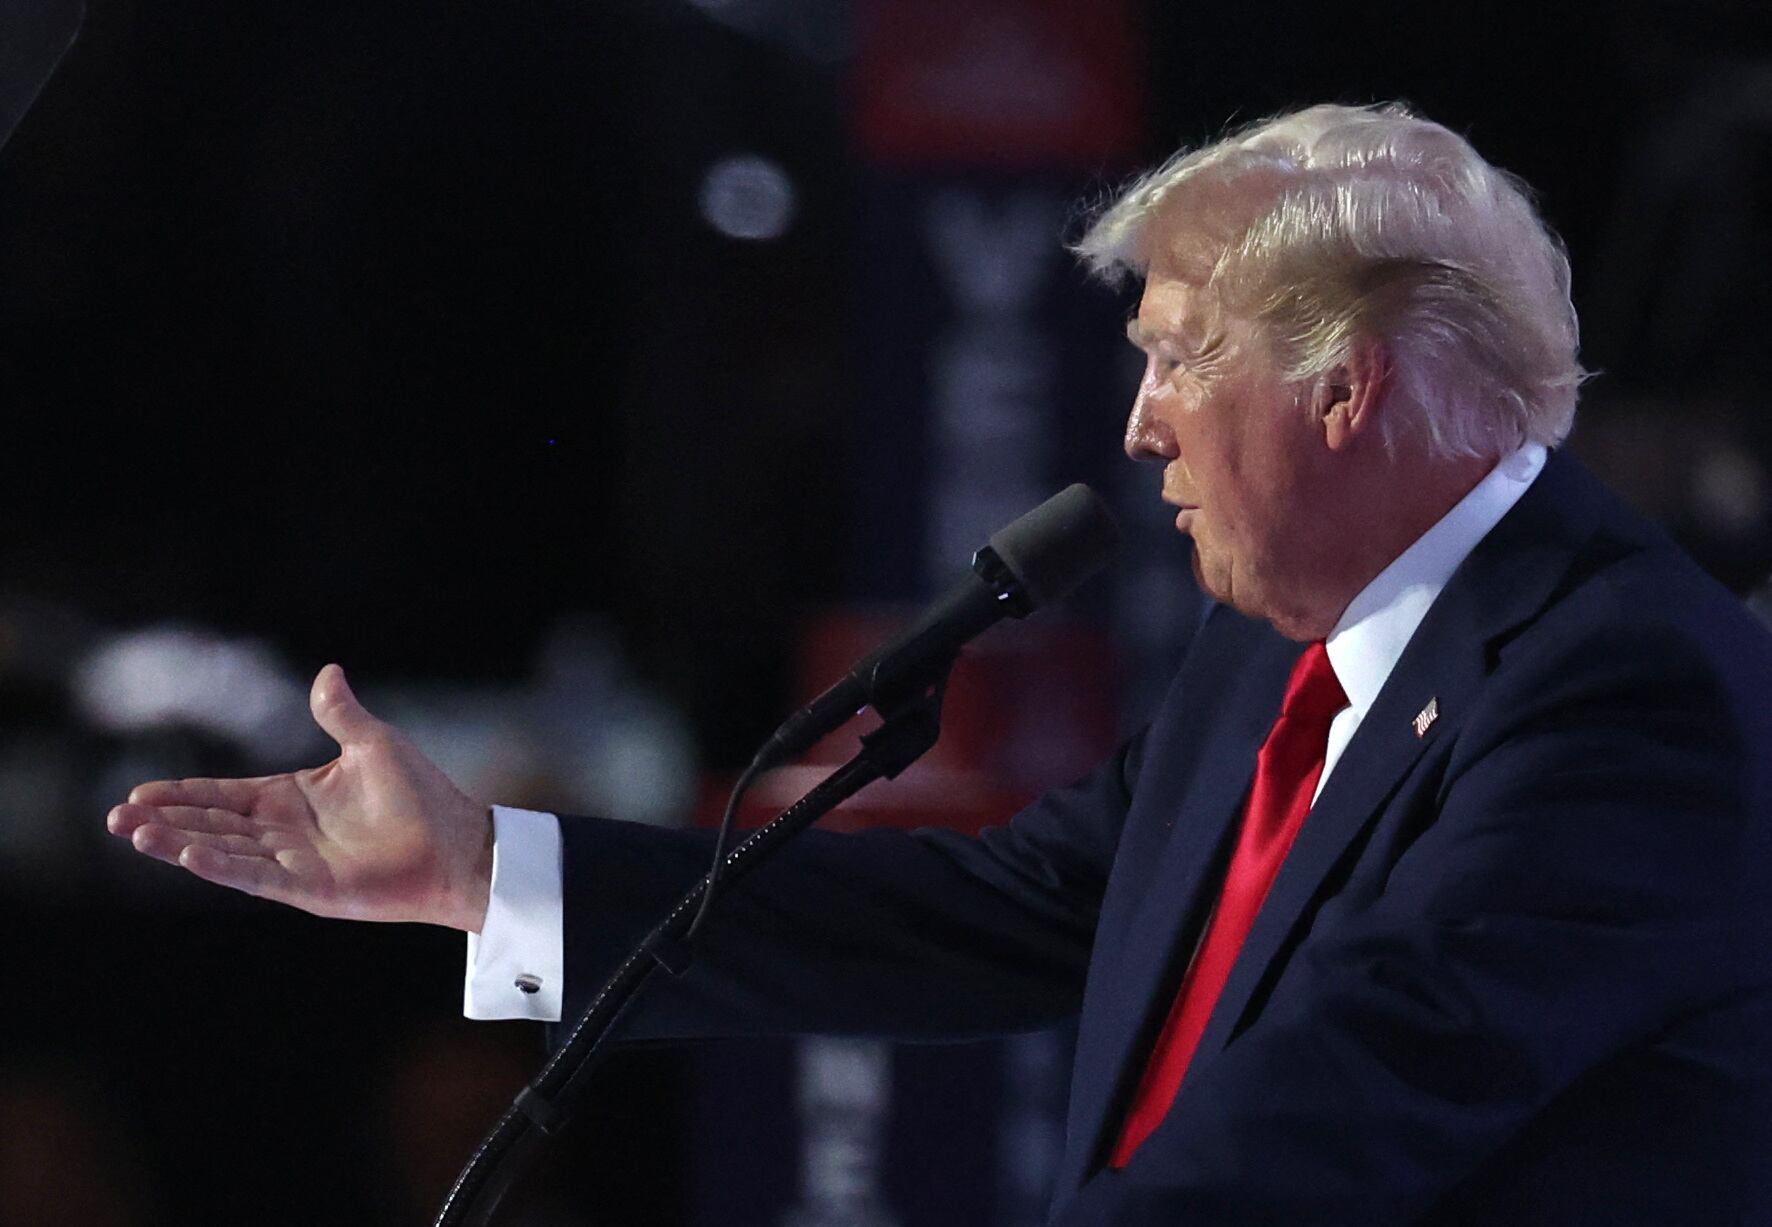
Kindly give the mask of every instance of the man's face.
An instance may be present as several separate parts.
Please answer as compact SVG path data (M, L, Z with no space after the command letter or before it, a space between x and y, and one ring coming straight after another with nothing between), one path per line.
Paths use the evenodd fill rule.
M1194 573L1208 594L1248 614L1270 620L1282 629L1311 608L1312 554L1318 547L1312 519L1328 509L1313 506L1309 466L1322 440L1314 436L1299 388L1284 381L1267 346L1253 325L1224 311L1197 283L1153 269L1128 335L1146 355L1146 367L1126 429L1125 448L1129 456L1163 463L1162 500L1178 508L1177 528L1194 538Z

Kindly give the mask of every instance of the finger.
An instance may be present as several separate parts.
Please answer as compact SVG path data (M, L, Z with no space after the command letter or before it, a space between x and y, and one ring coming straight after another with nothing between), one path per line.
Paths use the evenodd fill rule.
M246 816L230 810L211 807L181 806L158 806L127 803L111 809L107 819L107 827L114 835L128 835L145 824L156 823L173 827L184 831L252 836L259 833L263 827Z
M157 813L156 808L149 806L140 806L126 803L112 808L108 813L106 819L106 826L109 833L122 837L129 837L136 828L151 820L151 815Z
M136 850L160 860L173 861L188 847L202 847L236 856L253 856L272 859L274 853L256 840L242 836L187 831L156 823L149 823L136 828L130 837Z
M310 691L310 708L314 718L321 728L343 747L352 743L364 741L384 731L386 725L367 711L356 698L341 667L336 664L328 664L320 670Z
M193 806L221 808L240 813L249 813L270 776L247 779L219 779L197 778L149 782L139 785L127 797L130 804L157 806Z
M203 843L191 843L178 854L176 863L204 880L254 895L279 901L287 901L292 877L288 870L271 857L237 855Z

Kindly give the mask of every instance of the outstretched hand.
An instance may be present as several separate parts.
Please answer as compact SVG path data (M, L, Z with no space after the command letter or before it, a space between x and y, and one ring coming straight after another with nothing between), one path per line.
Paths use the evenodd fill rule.
M371 715L357 700L338 665L328 665L317 675L309 698L315 722L341 747L337 759L316 768L251 779L189 779L142 784L108 814L107 829L147 855L181 866L198 877L324 916L364 920L426 922L477 932L483 925L490 885L492 832L489 809L467 797L397 729Z

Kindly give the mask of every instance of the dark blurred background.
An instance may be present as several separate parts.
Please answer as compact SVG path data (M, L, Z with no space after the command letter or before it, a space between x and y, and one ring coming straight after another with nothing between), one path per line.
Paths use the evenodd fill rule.
M1146 0L547 0L454 4L91 0L84 34L0 158L0 391L7 441L0 524L0 1009L0 1225L425 1223L467 1148L539 1060L539 1029L462 1021L459 935L327 923L210 889L106 839L102 815L140 779L285 770L327 756L304 711L306 681L325 660L343 660L371 708L405 725L471 792L501 801L675 823L700 819L782 710L956 569L992 529L1072 479L1092 480L1123 510L1132 557L1061 615L993 639L955 693L949 741L921 775L841 820L986 822L1111 744L1162 687L1173 628L1198 608L1153 482L1116 456L1132 376L1118 324L1131 298L1087 285L1060 250L1087 207L1140 166L1237 122L1310 101L1407 99L1531 182L1572 253L1590 383L1572 446L1750 597L1772 565L1772 428L1760 403L1772 314L1772 9L1747 3L1244 5L1207 7ZM538 1224L1020 1225L1037 1222L1061 1121L1067 1041L1061 1033L954 1050L811 1041L625 1054L509 1220Z

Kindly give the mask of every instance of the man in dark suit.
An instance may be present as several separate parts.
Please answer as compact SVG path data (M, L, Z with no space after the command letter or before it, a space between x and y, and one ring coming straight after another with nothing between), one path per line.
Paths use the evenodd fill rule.
M1095 266L1141 274L1145 292L1129 333L1148 365L1126 432L1129 453L1159 463L1203 586L1220 604L1202 624L1156 719L1096 773L974 840L939 832L806 836L731 896L694 969L647 1003L633 1030L656 1037L820 1030L931 1038L1022 1029L1081 1014L1067 1150L1054 1223L1744 1223L1772 1219L1772 1191L1759 1173L1772 1133L1772 774L1761 751L1772 743L1772 644L1741 607L1560 452L1581 378L1565 260L1517 185L1448 131L1397 108L1318 107L1271 121L1161 167L1124 194L1080 244ZM112 830L202 876L327 914L439 921L472 931L470 1012L548 1015L571 1010L708 861L703 836L476 806L359 704L331 666L315 681L314 714L342 746L337 762L289 777L145 784L111 816Z

